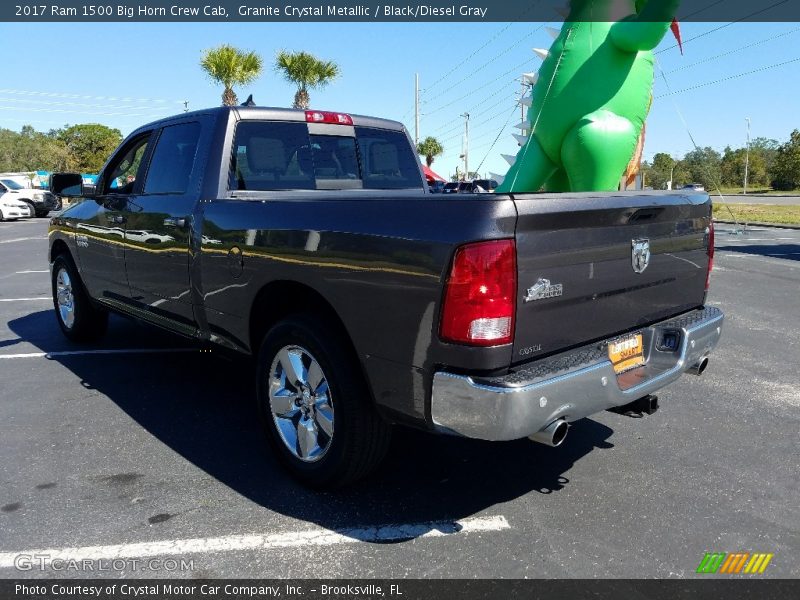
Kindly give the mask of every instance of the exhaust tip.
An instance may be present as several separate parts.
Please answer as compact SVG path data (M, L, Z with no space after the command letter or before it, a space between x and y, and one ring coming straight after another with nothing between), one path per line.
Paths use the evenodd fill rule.
M561 445L564 441L566 439L569 428L569 426L566 421L562 420L557 424L554 432L552 438L552 446L557 447Z
M692 366L689 370L692 374L699 376L704 373L708 365L709 361L709 357L703 357L699 362Z
M569 425L565 419L558 419L540 431L530 436L531 440L553 447L557 447L561 445L567 437Z

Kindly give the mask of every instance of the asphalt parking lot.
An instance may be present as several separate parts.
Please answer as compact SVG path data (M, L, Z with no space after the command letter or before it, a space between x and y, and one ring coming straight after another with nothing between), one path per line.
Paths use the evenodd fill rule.
M607 412L576 423L563 447L554 450L528 441L494 444L398 431L380 473L344 493L309 493L287 478L263 445L255 424L249 367L193 350L181 341L120 318L113 318L105 342L87 349L70 344L60 334L51 308L45 220L0 224L0 558L0 577L312 577L516 578L555 577L691 578L706 552L766 552L775 554L763 577L800 578L800 231L756 228L734 236L731 226L718 225L716 266L710 301L728 313L722 341L704 377L686 377L660 394L660 412L637 420ZM99 557L129 559L120 570L43 570L16 557L38 554L71 558ZM138 562L149 557L184 559L184 568Z

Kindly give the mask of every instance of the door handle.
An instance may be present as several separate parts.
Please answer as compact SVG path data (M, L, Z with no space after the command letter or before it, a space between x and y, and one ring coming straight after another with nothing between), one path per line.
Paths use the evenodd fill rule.
M108 216L108 221L112 224L122 224L126 223L127 220L125 216L121 215L114 215L109 217Z
M163 224L166 227L171 227L175 228L184 229L187 225L187 218L175 218L171 217L164 219Z

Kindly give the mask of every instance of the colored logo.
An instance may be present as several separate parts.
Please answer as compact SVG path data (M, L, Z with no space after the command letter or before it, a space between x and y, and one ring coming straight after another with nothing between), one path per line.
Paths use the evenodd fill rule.
M696 572L704 574L763 574L773 557L774 553L749 553L745 552L733 553L706 553L698 567Z

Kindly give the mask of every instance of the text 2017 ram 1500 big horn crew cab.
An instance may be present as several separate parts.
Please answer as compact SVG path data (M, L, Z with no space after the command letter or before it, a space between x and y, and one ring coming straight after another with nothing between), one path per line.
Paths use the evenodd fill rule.
M629 193L429 195L413 145L401 123L338 113L246 107L223 107L174 116L136 129L110 158L88 198L53 219L49 234L53 297L59 326L70 340L87 341L103 333L109 311L122 313L200 341L255 356L257 364L257 406L265 433L284 465L301 481L318 488L340 485L365 475L382 458L394 423L484 440L533 439L556 447L564 440L569 423L607 409L652 412L655 392L688 371L702 373L722 331L723 313L705 304L713 255L713 228L709 195L690 191ZM81 185L76 175L55 175L59 188Z

